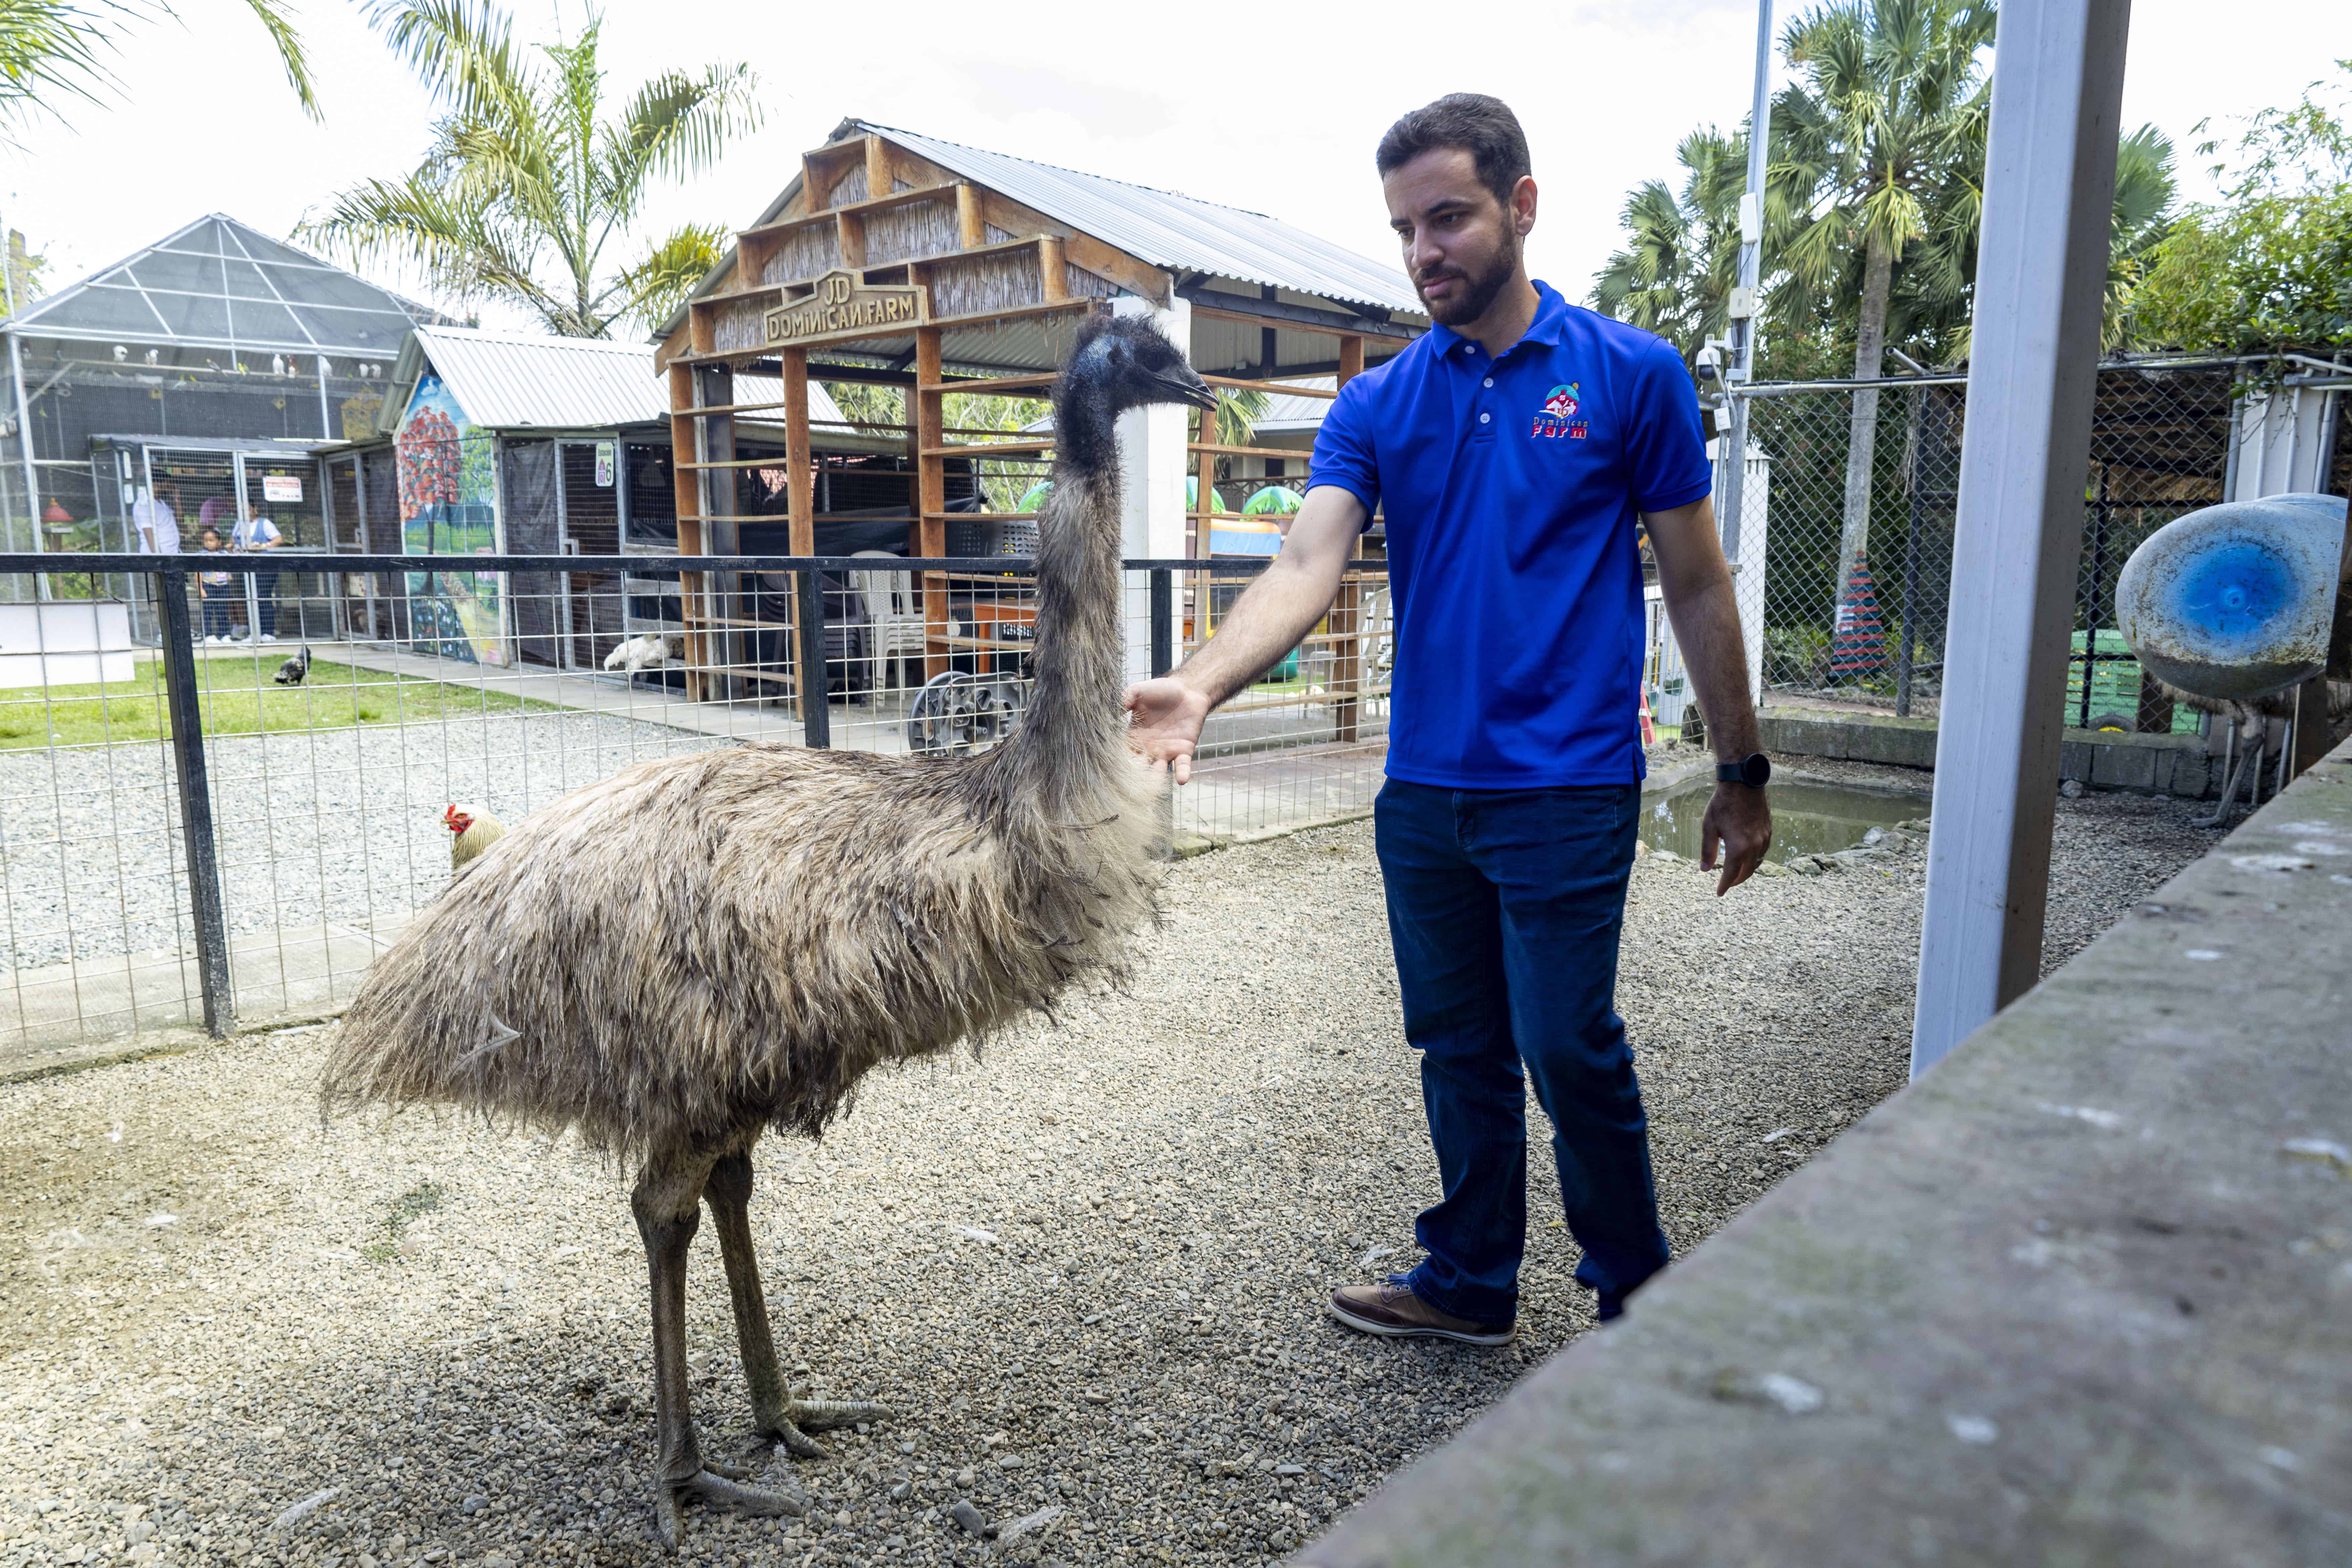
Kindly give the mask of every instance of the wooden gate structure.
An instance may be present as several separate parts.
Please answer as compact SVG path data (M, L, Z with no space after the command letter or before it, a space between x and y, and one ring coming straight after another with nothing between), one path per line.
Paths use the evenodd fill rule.
M736 554L739 525L775 518L746 508L739 486L748 470L772 480L776 458L736 455L733 422L745 414L782 415L792 552L815 553L818 461L811 453L808 379L906 387L910 424L861 428L903 433L908 458L908 553L947 556L949 464L1051 452L1051 433L1028 429L965 442L943 417L949 394L1042 396L1081 313L1129 300L1160 317L1212 385L1332 398L1337 384L1406 347L1428 324L1402 273L1264 216L851 120L803 159L802 171L670 321L656 357L668 377L681 553ZM692 695L711 696L709 675L730 668L726 637L742 626L729 583L689 578L687 586ZM1198 480L1185 521L1182 553L1206 559L1219 459L1299 458L1297 449L1217 445L1213 423L1185 445L1184 469ZM950 636L946 574L921 575L928 674L937 675L965 639ZM782 376L780 402L738 402L734 381L740 372ZM957 521L1024 523L1034 511L955 512ZM1351 583L1331 625L1353 632L1358 585ZM1333 386L1315 390L1286 378L1328 377ZM1333 676L1354 691L1344 650ZM1339 714L1352 739L1352 700Z

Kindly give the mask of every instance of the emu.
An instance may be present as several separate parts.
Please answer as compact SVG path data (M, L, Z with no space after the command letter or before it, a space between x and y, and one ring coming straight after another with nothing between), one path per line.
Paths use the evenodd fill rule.
M689 1410L684 1325L687 1254L706 1203L718 1233L757 1431L799 1457L825 1453L806 1433L888 1415L877 1404L802 1399L787 1385L764 1302L748 1217L753 1148L765 1131L819 1136L867 1071L984 1037L1083 977L1116 978L1129 935L1155 913L1153 773L1125 742L1117 415L1151 402L1213 408L1214 396L1167 338L1141 321L1095 316L1082 327L1055 391L1057 479L1040 529L1032 703L1011 738L975 757L902 757L760 744L641 763L530 815L465 868L380 961L350 1009L323 1073L323 1107L457 1105L502 1123L566 1131L636 1170L632 1202L650 1274L658 1454L654 1501L659 1534L675 1548L689 1498L761 1515L803 1511L804 1496L744 1484L745 1470L703 1458Z

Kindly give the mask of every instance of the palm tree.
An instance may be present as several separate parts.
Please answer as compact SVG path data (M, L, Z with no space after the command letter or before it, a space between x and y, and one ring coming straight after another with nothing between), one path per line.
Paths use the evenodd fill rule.
M490 0L383 0L372 15L391 45L446 110L420 166L402 181L371 180L341 195L327 216L301 225L301 232L355 260L388 258L420 264L437 288L457 301L499 300L536 315L558 335L606 338L623 320L656 326L720 258L726 232L716 226L686 225L653 242L625 265L608 265L608 253L625 241L657 179L685 179L711 164L730 140L756 127L755 77L747 65L711 65L698 76L669 70L646 80L616 113L608 113L598 49L601 18L593 11L575 42L538 47L545 63L513 43L510 18Z
M1978 55L1994 40L1994 0L1832 0L1793 21L1783 34L1782 49L1801 76L1775 100L1773 130L1790 167L1815 193L1811 205L1780 250L1780 261L1801 284L1827 292L1858 281L1853 374L1858 381L1879 378L1898 263L1905 267L1914 306L1963 309L1980 212L1984 140L1990 85ZM1864 387L1853 392L1836 592L1842 602L1867 539L1878 393Z
M0 0L0 136L13 132L38 113L56 113L65 97L94 99L110 79L102 56L117 47L125 26L144 18L140 8L102 0L89 7L66 0ZM315 121L323 118L309 72L304 47L280 0L244 0L270 37L289 82L306 113ZM163 16L175 16L168 3L153 7Z
M2102 339L2103 350L2119 346L2129 334L2130 300L2157 247L2171 230L2176 188L2173 143L2152 125L2146 125L2118 142L2112 235Z
M1590 299L1594 309L1664 337L1689 358L1727 326L1726 306L1738 279L1738 200L1745 187L1746 133L1725 136L1710 125L1685 136L1676 152L1685 174L1679 195L1660 180L1646 181L1629 195L1622 213L1627 243L1609 257L1595 279Z

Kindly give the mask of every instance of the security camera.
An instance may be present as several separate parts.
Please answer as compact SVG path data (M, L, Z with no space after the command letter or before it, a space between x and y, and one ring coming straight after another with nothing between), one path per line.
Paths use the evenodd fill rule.
M1719 380L1723 360L1721 348L1716 342L1710 341L1702 347L1696 357L1696 373L1699 380L1712 382Z

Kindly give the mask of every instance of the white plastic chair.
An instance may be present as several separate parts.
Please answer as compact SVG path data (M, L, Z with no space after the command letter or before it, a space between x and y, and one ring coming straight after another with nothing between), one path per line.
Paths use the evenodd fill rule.
M1387 584L1367 585L1360 597L1359 621L1361 665L1367 679L1386 678L1394 661L1394 644L1391 608L1390 589Z
M901 571L854 572L849 575L866 606L872 656L881 669L890 669L905 658L921 659L928 650L925 617L916 609L910 573ZM856 552L854 558L898 559L887 551L866 550ZM877 687L884 685L877 674Z

